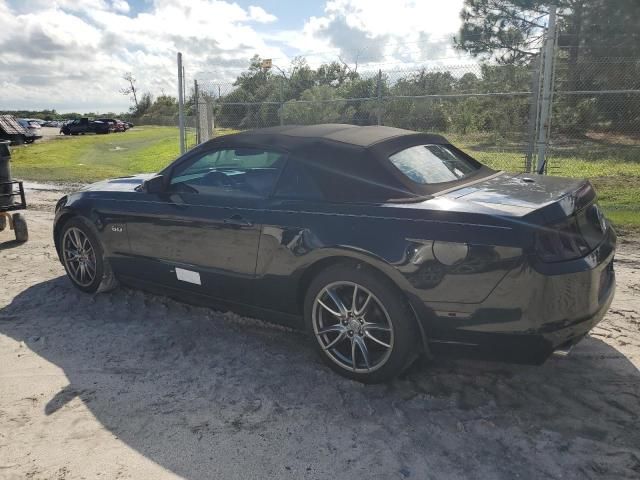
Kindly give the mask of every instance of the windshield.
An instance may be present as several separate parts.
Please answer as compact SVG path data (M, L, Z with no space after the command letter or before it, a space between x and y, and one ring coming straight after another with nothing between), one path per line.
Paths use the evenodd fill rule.
M449 182L461 179L477 171L479 167L463 156L444 145L429 144L411 147L401 151L389 157L390 161L405 175L413 181L422 184L429 184Z

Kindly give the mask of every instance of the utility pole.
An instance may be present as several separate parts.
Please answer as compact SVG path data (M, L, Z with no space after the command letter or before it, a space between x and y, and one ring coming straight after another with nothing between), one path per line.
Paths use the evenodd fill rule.
M544 50L543 69L542 100L540 110L537 147L538 153L536 172L543 175L546 165L546 153L548 138L551 122L551 110L552 86L556 33L556 5L550 5L549 18Z
M183 74L182 55L179 51L177 55L178 77L178 89L179 125L180 147L180 153L181 155L185 153L185 137L184 112L183 79Z

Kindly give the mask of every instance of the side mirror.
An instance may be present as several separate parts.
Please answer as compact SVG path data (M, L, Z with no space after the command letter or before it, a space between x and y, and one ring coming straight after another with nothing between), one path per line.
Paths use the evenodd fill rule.
M158 175L145 180L142 184L142 190L147 193L153 194L154 193L162 193L165 189L164 176Z

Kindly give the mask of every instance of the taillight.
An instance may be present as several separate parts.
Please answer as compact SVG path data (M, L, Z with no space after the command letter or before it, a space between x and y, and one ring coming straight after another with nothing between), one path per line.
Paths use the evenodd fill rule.
M576 219L572 216L561 223L543 227L536 233L535 246L537 255L545 262L555 262L574 259L582 257L589 253L590 249L579 229Z

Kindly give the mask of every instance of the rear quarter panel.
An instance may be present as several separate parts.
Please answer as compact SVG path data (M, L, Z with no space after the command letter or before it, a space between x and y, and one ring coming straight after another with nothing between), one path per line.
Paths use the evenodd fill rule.
M313 204L291 201L274 202L264 213L263 226L256 268L257 279L266 295L259 300L266 307L289 312L299 306L299 300L291 296L295 291L299 295L300 283L305 271L318 262L334 257L344 257L362 261L382 271L410 296L421 302L479 303L486 298L504 276L522 262L523 252L520 235L504 221L492 220L477 214L464 214L389 204L373 206ZM469 245L469 253L466 259L453 265L444 265L434 258L432 249L433 241L465 243Z

